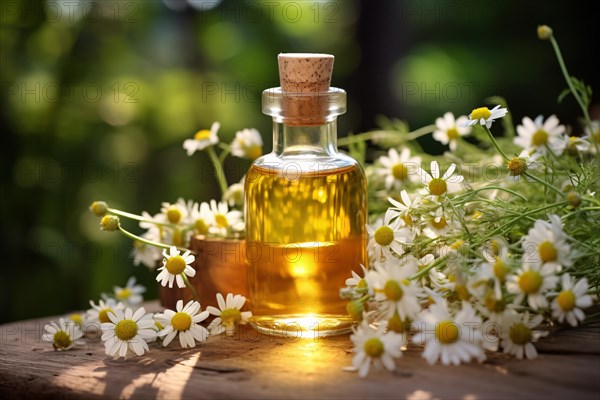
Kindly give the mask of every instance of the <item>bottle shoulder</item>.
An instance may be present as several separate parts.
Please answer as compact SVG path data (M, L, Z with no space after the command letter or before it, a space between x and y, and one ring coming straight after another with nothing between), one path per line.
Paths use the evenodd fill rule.
M262 156L253 162L252 167L274 171L285 171L291 169L296 169L300 171L308 173L320 171L332 171L337 169L344 170L351 168L357 168L364 175L362 167L358 161L347 155L342 153L310 155L312 154L279 155L274 153L270 153Z

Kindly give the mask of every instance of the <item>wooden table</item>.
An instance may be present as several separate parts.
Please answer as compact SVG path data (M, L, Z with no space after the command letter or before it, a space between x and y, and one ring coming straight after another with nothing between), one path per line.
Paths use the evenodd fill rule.
M0 396L13 398L35 397L72 398L248 398L325 398L348 399L382 398L399 399L435 399L440 398L463 399L505 398L548 399L600 399L600 326L589 326L573 330L560 331L538 343L541 356L535 360L523 361L500 354L490 354L487 361L454 367L430 366L421 357L421 350L411 346L397 362L397 372L378 371L361 380L356 373L342 371L342 367L351 364L351 343L347 336L318 339L289 339L264 336L248 328L234 338L218 336L193 349L182 350L175 340L167 349L156 343L146 355L125 360L114 360L104 355L104 348L100 340L88 340L86 345L66 352L55 352L50 344L40 341L44 326L49 318L0 325ZM158 312L158 303L147 303L147 309Z

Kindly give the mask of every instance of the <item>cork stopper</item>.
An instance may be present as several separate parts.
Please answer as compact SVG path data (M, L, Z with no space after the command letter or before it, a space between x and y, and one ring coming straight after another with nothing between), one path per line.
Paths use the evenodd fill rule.
M281 53L278 57L279 72L281 89L284 95L283 110L286 117L286 123L290 125L319 125L325 123L328 112L328 93L330 86L334 60L334 56L327 54L301 53Z
M307 93L327 92L330 86L334 60L334 56L327 54L303 53L280 53L278 58L280 81L280 86L284 92Z

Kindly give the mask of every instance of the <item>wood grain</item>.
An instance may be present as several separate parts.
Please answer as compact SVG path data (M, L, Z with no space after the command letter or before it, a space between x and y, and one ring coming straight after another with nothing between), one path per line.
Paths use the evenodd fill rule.
M50 345L40 340L47 318L0 325L0 394L4 398L42 397L65 398L208 398L213 399L238 398L243 399L270 398L333 398L356 399L372 398L409 399L435 399L439 398L464 399L533 398L598 399L600 392L600 327L594 326L556 332L536 346L542 353L536 360L522 361L500 354L489 354L487 361L481 364L468 364L457 367L429 366L421 357L421 349L411 346L398 361L396 372L376 371L365 380L341 368L351 364L351 344L347 336L323 338L318 340L270 337L259 334L250 328L243 329L236 337L217 336L193 349L182 349L174 342L166 349L157 343L151 345L151 350L146 356L117 360L106 357L100 339L89 339L85 346L66 352L55 352ZM146 307L157 311L158 303L152 302Z

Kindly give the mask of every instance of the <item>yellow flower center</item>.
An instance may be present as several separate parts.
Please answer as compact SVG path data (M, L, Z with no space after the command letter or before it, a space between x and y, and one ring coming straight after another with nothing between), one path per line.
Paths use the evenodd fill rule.
M399 164L395 164L392 168L392 174L396 180L404 181L407 179L408 175L408 168L402 163L397 163Z
M209 139L211 134L210 130L208 130L204 129L199 131L194 135L194 139L200 141Z
M222 228L227 228L229 225L228 221L225 215L221 214L216 214L215 217L215 221L218 226Z
M82 325L83 323L83 319L82 315L77 313L74 313L69 316L69 318L70 320L79 325Z
M512 176L519 176L523 174L527 169L527 163L525 159L518 157L513 157L512 159L508 161L508 168Z
M567 290L560 292L560 293L557 298L557 302L560 307L563 311L571 311L575 306L576 302L576 298L574 294L571 290Z
M174 205L173 205L168 208L168 209L166 214L167 218L170 223L175 224L179 223L182 217L182 214L178 207Z
M455 128L449 128L446 133L449 140L455 140L459 137L459 133L457 129Z
M413 222L411 216L407 214L406 214L401 217L403 221L404 221L407 226L413 226Z
M544 263L551 261L555 261L557 258L557 252L556 248L551 241L545 241L540 244L540 245L538 250L541 258L541 261Z
M398 333L402 333L407 332L410 330L410 322L408 321L402 321L397 312L395 312L393 316L388 321L388 330L391 331Z
M247 148L245 152L247 157L251 160L254 160L258 158L262 155L262 147L258 145L254 145Z
M429 188L430 193L434 195L439 196L443 195L447 190L447 185L446 181L440 178L435 178L430 181L428 186Z
M491 312L496 313L500 313L504 311L506 307L506 305L503 299L496 299L495 294L494 296L493 292L489 292L485 295L484 300L484 302L487 309Z
M94 201L90 207L90 209L95 215L99 217L103 217L108 211L108 204L102 201Z
M234 308L230 308L222 311L220 316L224 324L232 324L230 323L236 324L240 322L242 318L241 317L241 313L238 309Z
M55 348L62 349L66 349L70 346L72 342L69 334L62 330L59 330L54 334L53 339L53 344Z
M166 268L169 273L173 275L178 275L184 272L184 271L186 267L186 263L182 256L178 255L168 258L166 262Z
M494 274L496 277L500 282L504 282L507 274L508 272L508 267L505 262L501 259L497 257L496 261L493 266L493 270Z
M101 323L106 323L111 322L110 317L109 319L108 313L110 313L114 314L113 310L109 308L105 308L101 310L100 310L98 314L98 318Z
M394 233L392 229L388 226L385 226L385 225L380 227L375 231L374 238L377 244L381 246L387 246L391 244L394 239Z
M362 288L366 288L368 285L365 279L363 278L358 282L357 287L358 289Z
M543 279L540 273L536 271L531 270L527 270L520 275L518 281L519 286L524 293L528 294L532 294L537 293L541 286L543 281Z
M119 229L120 222L118 217L116 216L110 215L106 215L101 219L100 226L101 224L101 229L108 232L115 231Z
M501 246L499 242L497 240L493 239L488 242L488 248L492 255L497 256L500 254Z
M465 284L456 284L455 286L455 290L460 300L467 300L470 298L470 294Z
M447 224L446 219L443 217L441 217L437 223L435 220L435 219L431 221L431 225L436 229L443 229Z
M455 241L451 246L450 244L450 248L454 250L459 250L465 243L464 241L459 239L460 240Z
M384 346L382 341L378 338L369 338L364 344L364 350L367 355L372 358L379 358L384 352Z
M489 118L492 114L490 110L486 107L482 107L473 110L470 116L472 120L480 120L481 118L485 119Z
M387 299L388 299L392 301L398 301L402 299L403 295L403 291L400 285L397 281L393 280L388 280L385 285L384 288L384 293Z
M520 345L524 345L531 341L532 337L532 333L531 329L522 323L514 323L509 329L509 337L512 342Z
M537 147L543 146L548 143L548 134L545 130L540 129L533 134L532 139L532 144Z
M204 235L208 233L208 224L204 221L205 220L200 218L195 221L195 227L199 234Z
M120 290L119 290L117 294L116 295L117 299L122 300L128 299L131 296L132 292L130 288L124 288Z
M457 325L453 321L447 320L436 324L435 330L435 334L438 341L443 344L450 344L455 343L459 339L460 333Z
M171 319L171 324L174 330L179 331L184 331L188 330L191 326L192 322L192 318L191 317L188 313L182 312L177 312Z
M128 341L134 338L138 331L138 327L134 320L129 319L125 319L118 322L115 327L115 334L120 340L124 341Z
M580 195L577 192L573 191L569 191L567 194L567 200L569 204L570 205L575 208L576 208L580 205L582 200Z

